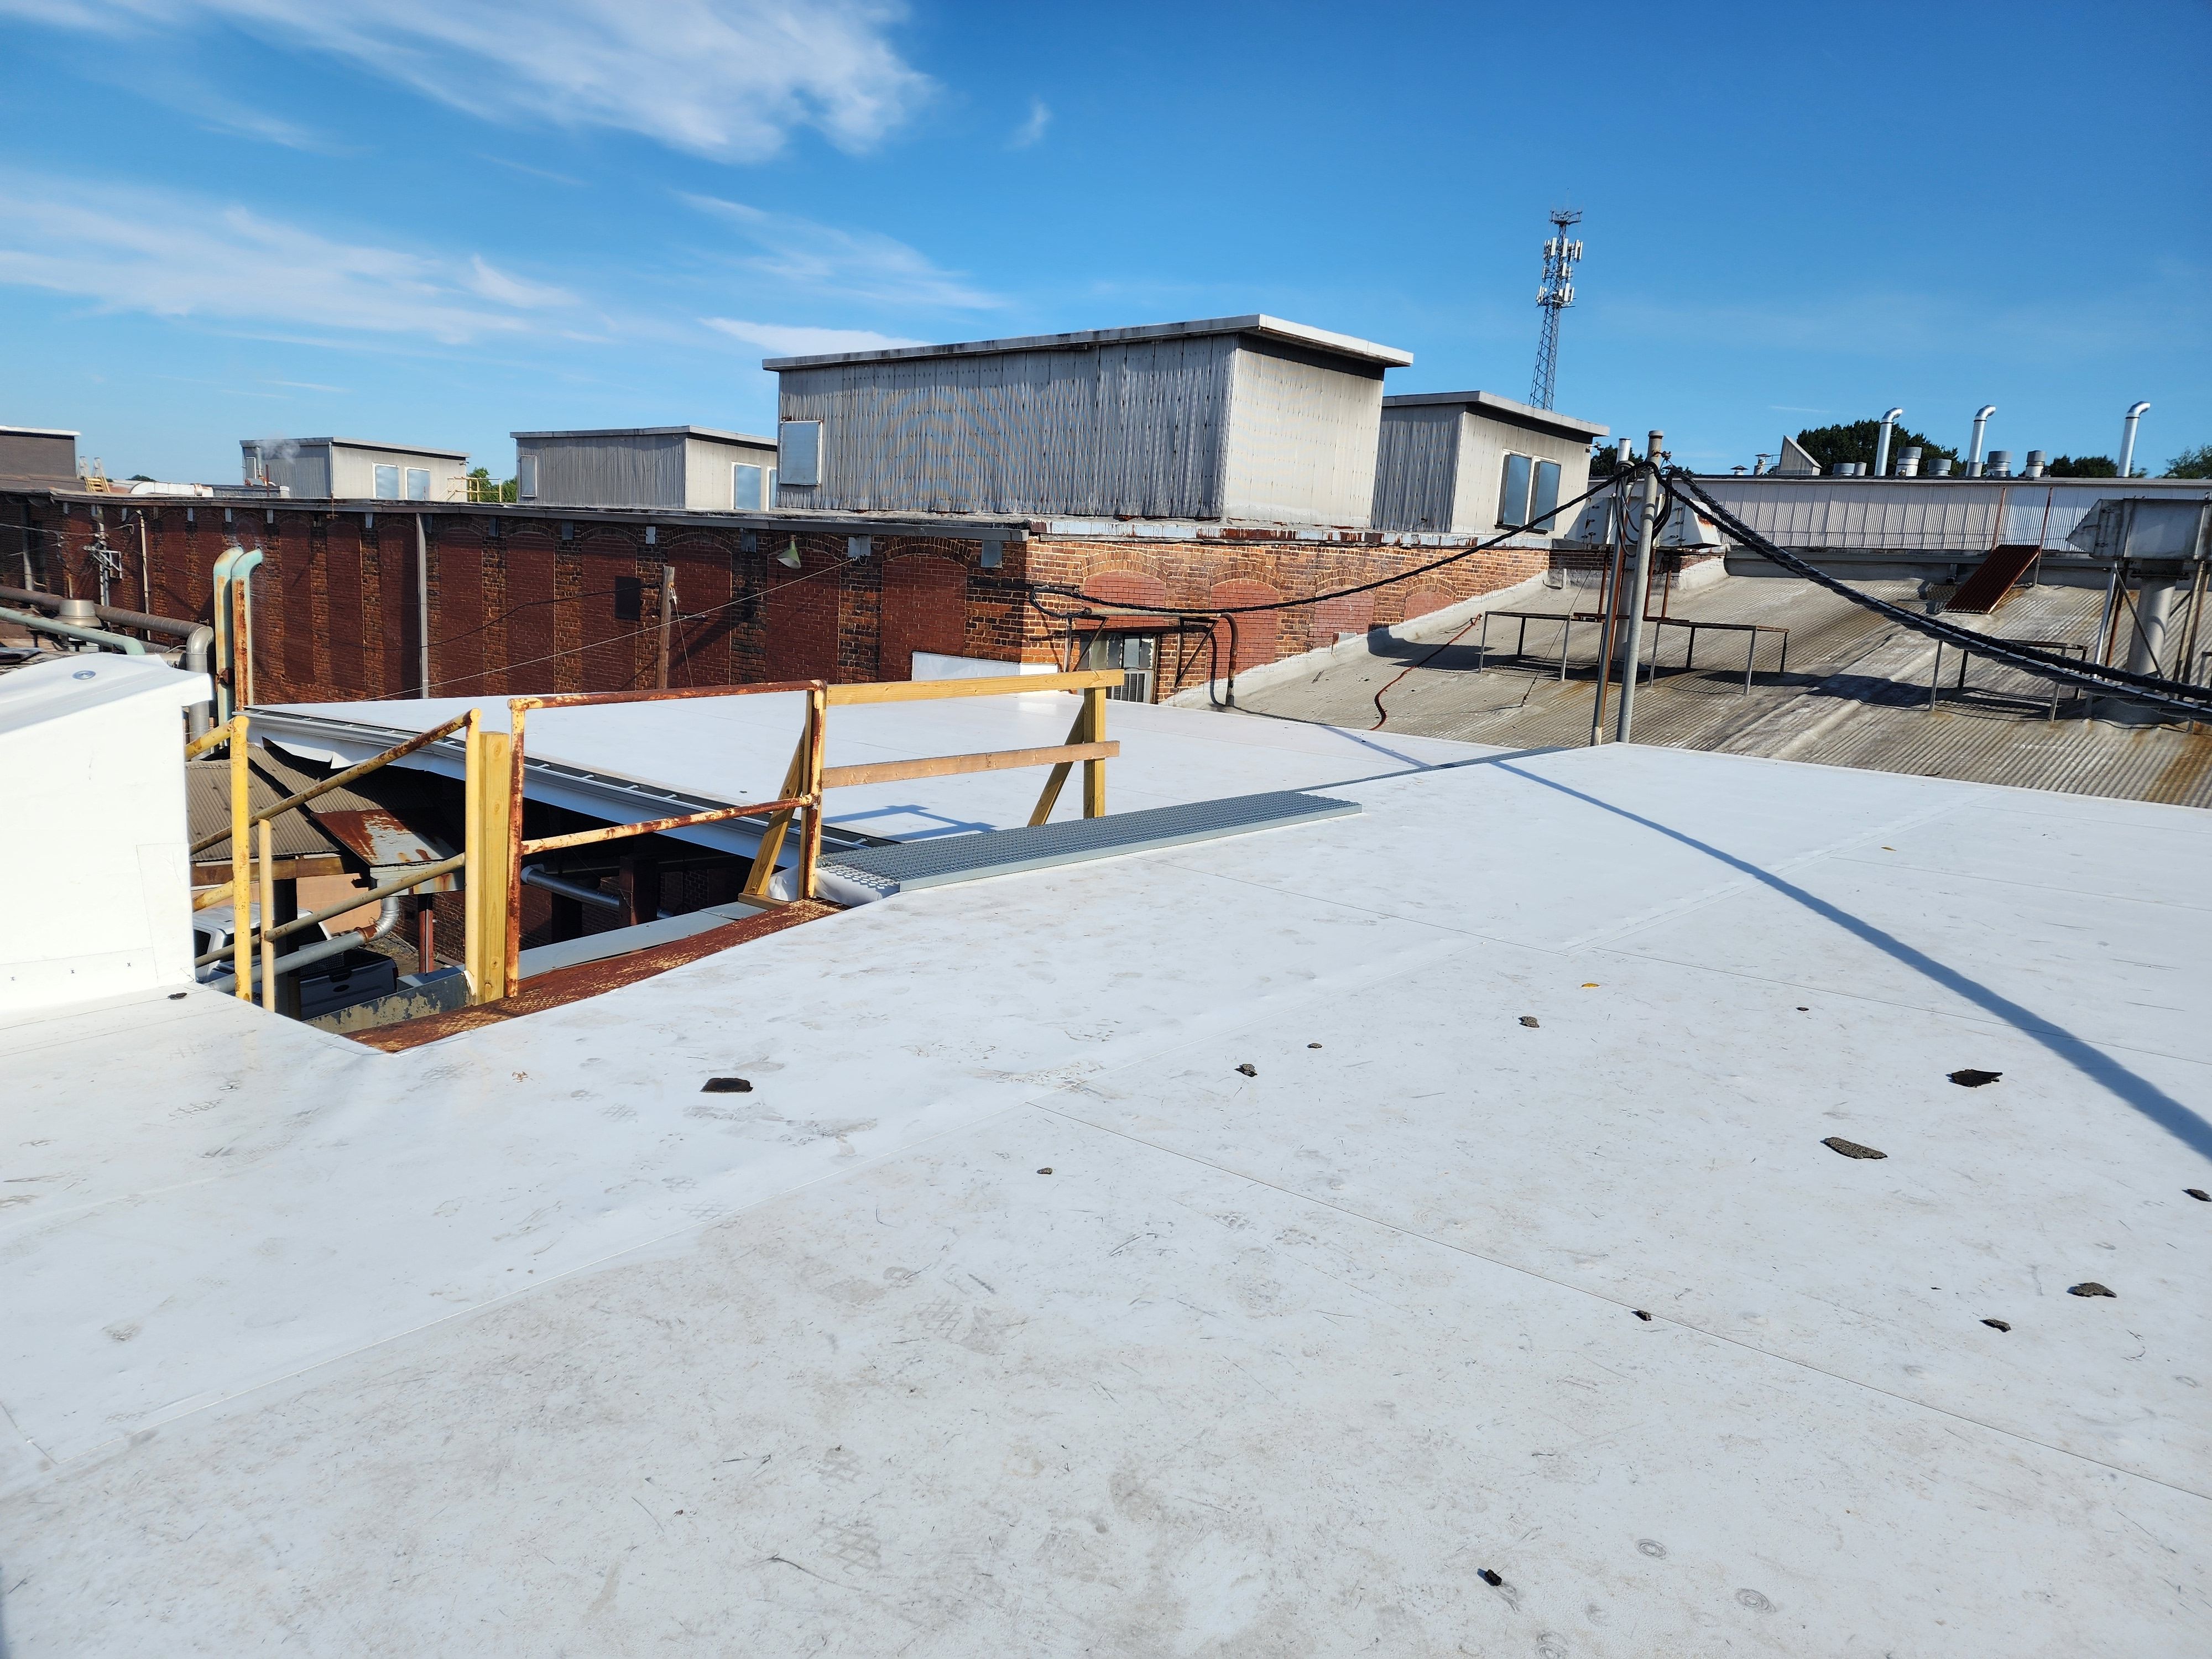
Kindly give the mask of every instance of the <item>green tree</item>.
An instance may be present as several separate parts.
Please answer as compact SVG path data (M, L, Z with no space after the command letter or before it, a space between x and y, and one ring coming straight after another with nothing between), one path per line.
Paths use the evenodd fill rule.
M1880 426L1878 418L1803 430L1795 439L1826 471L1838 462L1858 462L1870 471L1876 458ZM1923 472L1937 459L1956 459L1958 452L1900 425L1893 430L1890 456L1893 467L1904 448L1917 447L1922 450Z
M2185 451L2170 462L2164 477L2181 478L2212 478L2212 444L2207 444Z
M2048 476L2061 477L2118 477L2118 465L2111 457L2100 455L2075 458L2061 454L2051 459L2045 469Z
M516 478L511 477L501 483L495 489L488 467L479 466L470 471L470 499L474 501L488 501L495 499L501 502L512 503L518 500L518 486Z

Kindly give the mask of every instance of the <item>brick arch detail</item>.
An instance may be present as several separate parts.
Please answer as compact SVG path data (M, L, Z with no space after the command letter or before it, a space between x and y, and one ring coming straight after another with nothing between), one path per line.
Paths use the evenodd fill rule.
M1095 573L1083 580L1081 592L1087 597L1110 605L1164 606L1169 604L1166 582L1158 574L1127 569L1111 569Z
M950 558L933 554L898 556L887 561L883 569L878 673L884 679L902 680L913 678L913 656L916 651L956 656L964 654L967 591L966 568Z
M1243 616L1237 619L1234 671L1238 672L1273 661L1279 654L1278 641L1284 617L1297 613L1279 611ZM1214 583L1210 591L1209 603L1223 607L1276 603L1283 597L1278 590L1267 584L1246 579L1234 579ZM1217 625L1224 658L1228 655L1229 631L1226 623Z
M1325 601L1311 608L1311 644L1315 648L1334 645L1340 635L1367 633L1373 624L1376 595L1371 592Z
M1451 593L1443 588L1425 585L1414 586L1406 591L1404 597L1403 620L1409 621L1442 609L1454 602Z

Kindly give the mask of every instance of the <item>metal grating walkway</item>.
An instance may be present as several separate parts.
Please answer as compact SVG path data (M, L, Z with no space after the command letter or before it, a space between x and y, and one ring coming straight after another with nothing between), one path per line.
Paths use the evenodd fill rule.
M878 896L1114 856L1244 833L1357 814L1363 809L1355 802L1295 792L1272 792L1033 826L911 842L848 854L822 866L822 875Z

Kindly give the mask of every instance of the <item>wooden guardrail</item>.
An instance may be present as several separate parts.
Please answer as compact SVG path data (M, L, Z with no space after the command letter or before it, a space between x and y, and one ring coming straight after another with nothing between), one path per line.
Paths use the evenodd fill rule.
M1029 822L1046 823L1075 766L1084 768L1084 816L1105 814L1105 763L1121 752L1104 735L1107 690L1123 683L1118 670L954 680L830 685L819 680L615 693L510 697L508 732L490 731L475 708L256 811L251 805L248 758L252 717L244 709L185 749L188 760L228 744L230 824L191 843L194 854L229 839L234 936L228 948L200 957L199 966L231 954L240 1000L252 1000L252 951L261 951L264 1006L276 1007L275 943L337 915L405 892L459 870L463 877L466 969L473 1002L492 1001L518 990L523 862L531 855L750 817L767 819L743 890L752 902L777 904L769 889L793 824L799 830L795 891L805 899L815 896L825 794L834 788L1042 766L1050 769ZM775 799L536 838L523 836L526 731L532 713L625 703L779 694L799 694L805 707L792 755ZM271 822L289 811L459 733L464 747L465 852L309 915L275 923ZM1062 744L830 767L823 764L830 708L1037 692L1077 692L1083 701ZM263 897L262 923L250 922L257 876ZM222 902L224 888L196 897L196 908Z

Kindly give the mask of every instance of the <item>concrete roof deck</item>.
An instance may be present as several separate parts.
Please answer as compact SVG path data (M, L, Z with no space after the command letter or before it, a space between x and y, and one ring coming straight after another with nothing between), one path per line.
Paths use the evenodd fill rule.
M2203 1628L2212 1504L2212 1297L2207 1297L2212 1098L2211 822L2192 811L1639 746L1539 754L1436 746L1337 776L1361 817L892 900L814 923L592 1000L389 1056L194 992L100 1006L0 1031L9 1079L0 1394L10 1426L0 1528L13 1652L358 1650L532 1653L709 1645L744 1651L1169 1653L2185 1652ZM1159 708L1124 723L1201 745L1235 728L1354 744L1310 729ZM1838 1157L1826 1135L1882 1149L1879 1162ZM751 1093L702 1095L705 1077L736 1073Z

